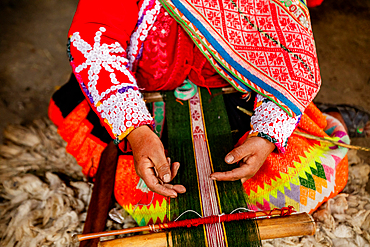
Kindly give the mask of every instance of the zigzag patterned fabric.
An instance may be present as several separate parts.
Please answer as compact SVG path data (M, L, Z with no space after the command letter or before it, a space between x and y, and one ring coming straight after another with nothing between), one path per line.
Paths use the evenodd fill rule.
M244 187L255 210L267 210L292 205L297 211L311 213L321 205L325 201L339 193L345 187L348 177L348 161L346 155L348 149L329 144L307 139L294 134L289 138L288 147L285 154L272 153L267 159L264 164L255 176L244 183ZM327 123L325 130L328 135L322 132L314 121L319 119L312 115L312 120L305 114L305 119L301 120L300 124L297 130L314 133L323 137L330 137L337 141L349 144L349 138L340 122L329 115L325 115Z

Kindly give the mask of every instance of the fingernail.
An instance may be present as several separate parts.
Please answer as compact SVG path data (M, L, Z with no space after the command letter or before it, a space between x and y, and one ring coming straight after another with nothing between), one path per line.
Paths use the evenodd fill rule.
M228 163L232 163L234 159L233 155L229 154L225 157L225 161Z
M170 182L170 175L169 174L165 174L163 177L163 181L166 183Z
M176 198L177 196L178 195L174 194L169 197L173 198Z
M215 180L217 180L215 177L211 176L210 179Z

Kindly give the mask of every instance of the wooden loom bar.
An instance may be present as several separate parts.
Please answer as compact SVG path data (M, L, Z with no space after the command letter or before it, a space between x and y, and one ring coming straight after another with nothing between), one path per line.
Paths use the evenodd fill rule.
M101 237L111 236L123 234L135 233L139 232L157 230L161 230L165 228L168 228L168 224L164 223L165 224L161 224L146 226L136 227L125 229L102 232L89 233L76 235L76 241L81 241L93 239ZM256 218L260 217L271 216L277 216L286 215L291 213L291 209L289 208L285 208L281 209L276 209L269 211L259 211L255 212L255 216Z
M314 235L316 230L316 226L314 221L310 215L306 213L300 213L282 217L276 217L261 219L256 219L258 226L261 240L295 236L308 235ZM100 242L98 247L142 247L146 246L155 247L162 247L173 246L171 239L171 233L160 232L156 233L146 234ZM167 243L167 238L166 234L169 234L168 241L168 246Z
M316 225L314 219L309 214L305 213L298 214L294 214L289 216L282 217L278 217L267 219L263 219L257 220L261 240L278 238L295 236L310 235L314 235L316 231Z
M85 234L104 230L108 216L109 210L113 202L112 200L117 163L118 157L118 150L112 140L108 145L102 153L98 168L95 177L95 181L93 190L84 227L83 232ZM86 241L80 243L80 247L96 247L99 243L99 239L94 239Z

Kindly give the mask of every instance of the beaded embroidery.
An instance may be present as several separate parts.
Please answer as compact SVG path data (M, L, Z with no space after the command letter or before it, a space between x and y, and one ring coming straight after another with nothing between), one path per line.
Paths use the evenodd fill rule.
M116 138L116 143L121 140L134 128L144 124L152 124L152 119L146 107L138 88L134 77L128 69L128 60L124 57L125 51L118 42L109 45L105 43L101 44L101 35L107 30L101 26L94 38L94 45L92 46L80 37L79 32L75 32L70 38L70 45L74 46L77 50L81 52L86 59L86 61L77 66L73 59L71 62L72 67L79 81L84 92L90 101L106 124L110 127L113 134ZM108 72L112 86L100 93L96 88L99 78L99 74L103 68ZM83 70L89 67L88 72L88 79L87 88L79 73ZM115 71L123 73L127 82L122 82L116 79Z
M130 44L128 47L128 52L129 66L132 71L134 63L138 60L143 43L147 37L150 29L151 29L159 13L161 8L161 3L157 0L144 0L139 12L138 21L137 26L135 30L131 35Z
M106 31L104 27L101 27L94 38L95 43L93 47L81 38L78 31L71 36L70 41L73 46L85 56L86 61L76 67L74 72L78 73L90 66L88 73L88 89L93 98L94 102L98 102L107 94L114 90L117 90L136 83L135 79L127 68L128 60L122 56L112 55L109 53L121 54L125 52L125 51L118 42L109 45L100 43L102 32ZM100 94L96 88L97 82L102 66L106 71L110 72L110 81L117 86L113 86ZM115 69L123 73L127 76L131 83L122 83L117 80L114 71Z
M273 102L269 100L265 97L258 94L256 97L254 114L251 118L252 129L250 132L249 136L258 136L266 139L270 141L275 144L278 149L283 153L285 152L285 148L287 144L288 139L293 132L299 122L301 115L297 115L296 117L291 117Z

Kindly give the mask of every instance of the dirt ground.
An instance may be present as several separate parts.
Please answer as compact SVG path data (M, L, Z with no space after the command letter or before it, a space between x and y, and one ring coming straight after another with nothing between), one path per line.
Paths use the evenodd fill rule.
M27 122L39 117L47 115L48 102L55 89L67 80L71 72L66 54L67 32L77 5L78 0L0 0L0 134L6 124ZM311 16L323 81L322 88L315 101L329 103L342 103L358 105L370 111L370 0L325 0L321 6L311 9ZM370 138L364 139L354 139L352 143L370 147ZM360 155L370 161L370 154L361 151Z

